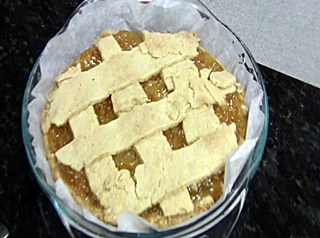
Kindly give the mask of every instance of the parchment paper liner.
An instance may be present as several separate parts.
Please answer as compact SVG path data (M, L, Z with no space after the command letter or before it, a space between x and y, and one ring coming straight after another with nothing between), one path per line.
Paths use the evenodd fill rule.
M48 184L55 188L56 193L68 206L84 216L88 220L112 230L132 232L147 232L161 230L136 215L126 211L118 217L118 228L112 227L101 222L84 208L76 204L60 178L54 184L50 169L44 153L42 135L40 127L40 118L49 92L55 83L55 78L85 50L92 45L97 35L104 29L140 31L144 30L162 32L177 32L183 30L194 32L201 38L200 44L221 62L229 72L233 73L241 84L246 87L245 105L249 108L248 126L246 140L243 145L230 153L225 168L224 194L209 210L173 227L186 225L208 212L222 202L236 180L260 136L265 118L265 116L259 108L262 102L263 92L260 85L254 79L241 62L239 55L245 52L240 43L232 40L231 33L215 19L209 16L199 14L204 10L198 5L178 0L154 0L147 4L142 4L135 0L97 1L89 3L81 8L82 13L75 14L70 21L65 32L52 38L48 43L42 53L40 61L41 79L31 93L35 98L28 106L29 115L28 120L28 131L34 138L32 142L36 155L36 165L44 172Z

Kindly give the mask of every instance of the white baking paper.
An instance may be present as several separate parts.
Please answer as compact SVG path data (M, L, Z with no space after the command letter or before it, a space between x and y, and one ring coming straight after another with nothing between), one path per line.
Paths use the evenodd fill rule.
M95 38L102 30L107 29L119 30L123 29L135 31L144 30L162 32L177 32L183 30L195 32L201 39L201 45L222 62L229 72L234 74L239 82L247 88L245 103L249 110L247 137L245 143L230 154L225 169L224 195L208 212L221 203L237 178L260 136L265 116L260 110L263 92L259 84L253 80L253 77L240 62L239 54L245 53L242 47L235 39L233 35L214 18L209 15L201 15L200 12L206 13L206 9L195 1L191 3L180 0L154 0L147 4L142 4L135 0L114 0L106 1L101 0L89 3L81 8L82 14L76 13L69 23L65 32L56 36L49 41L44 50L40 59L41 79L32 92L35 98L28 106L29 116L28 120L29 126L29 132L34 138L32 144L36 153L36 165L44 172L48 184L54 188L58 197L64 201L73 209L84 216L87 220L110 229L131 232L153 232L159 229L136 215L126 211L118 217L118 228L108 226L97 219L85 209L76 204L60 178L54 184L45 155L42 142L42 134L40 128L40 116L43 110L49 92L55 83L55 78L82 52L93 44ZM203 215L202 214L174 227L187 224Z

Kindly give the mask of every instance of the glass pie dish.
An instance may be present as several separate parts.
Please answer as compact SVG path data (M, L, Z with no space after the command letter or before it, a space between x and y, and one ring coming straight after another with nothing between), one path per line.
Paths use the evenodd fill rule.
M260 86L263 92L263 97L260 109L265 116L260 136L254 148L243 167L240 174L229 189L224 198L207 212L189 222L173 228L152 233L139 233L115 231L114 229L108 229L87 219L57 195L53 186L48 183L48 178L44 172L40 167L36 157L37 152L33 143L33 137L28 125L28 118L36 116L29 113L28 106L33 100L32 90L33 90L43 75L41 72L40 62L44 54L42 53L31 71L29 79L25 91L22 110L22 129L24 142L30 165L38 182L53 204L57 211L61 219L71 236L75 236L73 230L74 229L92 237L194 237L205 233L207 230L212 229L212 233L219 237L227 237L232 230L239 216L243 206L248 188L248 185L254 174L260 162L266 141L268 125L268 110L267 97L263 79L255 61L247 48L241 40L215 17L200 1L165 1L167 10L173 8L179 3L181 6L180 10L184 8L193 10L202 19L201 23L219 29L219 37L223 39L218 41L220 45L216 47L225 51L223 52L211 52L214 56L219 55L222 62L226 58L230 58L228 47L232 47L232 56L233 60L226 60L229 62L226 66L227 70L235 71L235 65L241 65L251 76ZM172 21L172 15L166 15L166 11L162 11L149 22L160 20L162 24L155 24L146 28L146 30L160 31L171 30L169 25L164 24ZM112 1L94 1L84 1L74 12L64 26L56 36L60 36L66 32L71 26L72 21L76 16L81 15L82 11L88 6L97 3L107 3ZM133 1L118 0L113 2L114 5L118 3L122 6L134 6ZM194 26L198 26L200 24L187 24L180 27L184 30L196 31ZM133 11L129 13L135 17L137 13Z

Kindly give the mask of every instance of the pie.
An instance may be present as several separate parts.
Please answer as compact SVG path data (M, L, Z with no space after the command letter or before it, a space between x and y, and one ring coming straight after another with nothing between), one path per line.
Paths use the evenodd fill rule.
M56 79L56 84L49 95L41 119L45 150L54 180L61 178L77 203L84 207L105 223L116 226L119 215L125 211L133 212L159 227L166 228L182 222L208 209L223 194L224 168L229 152L238 147L245 139L247 123L247 108L243 105L245 89L218 61L199 45L200 39L193 33L183 31L173 34L169 33L135 32L106 30L97 37L93 46L85 51L60 75Z

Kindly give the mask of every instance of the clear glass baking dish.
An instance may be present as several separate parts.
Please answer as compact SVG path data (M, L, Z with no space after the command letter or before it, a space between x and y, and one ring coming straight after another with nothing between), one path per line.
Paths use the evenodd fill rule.
M27 106L33 99L31 92L41 77L41 70L39 65L40 55L31 72L25 90L22 107L22 131L24 144L29 162L32 170L40 186L51 201L69 233L71 237L77 237L81 234L85 234L91 237L200 237L207 237L206 232L210 230L210 237L228 237L232 230L242 210L248 189L249 184L256 171L259 164L265 147L268 129L268 123L269 119L268 112L268 101L264 81L256 62L248 49L238 36L219 20L214 15L204 4L197 0L189 0L184 2L197 9L202 18L215 20L215 24L219 24L229 32L229 41L236 45L237 52L239 56L239 62L243 63L248 71L261 86L264 93L261 107L261 111L265 114L265 119L261 135L255 147L238 178L234 184L230 193L228 193L224 201L207 214L187 225L181 227L155 233L137 233L115 232L102 227L87 220L81 215L72 209L63 201L57 196L53 188L46 182L46 178L42 171L36 166L35 153L32 143L32 137L28 130L28 121L29 114L27 110ZM82 7L93 2L104 0L86 0L73 13L57 35L62 34L67 28L70 21L79 11Z

